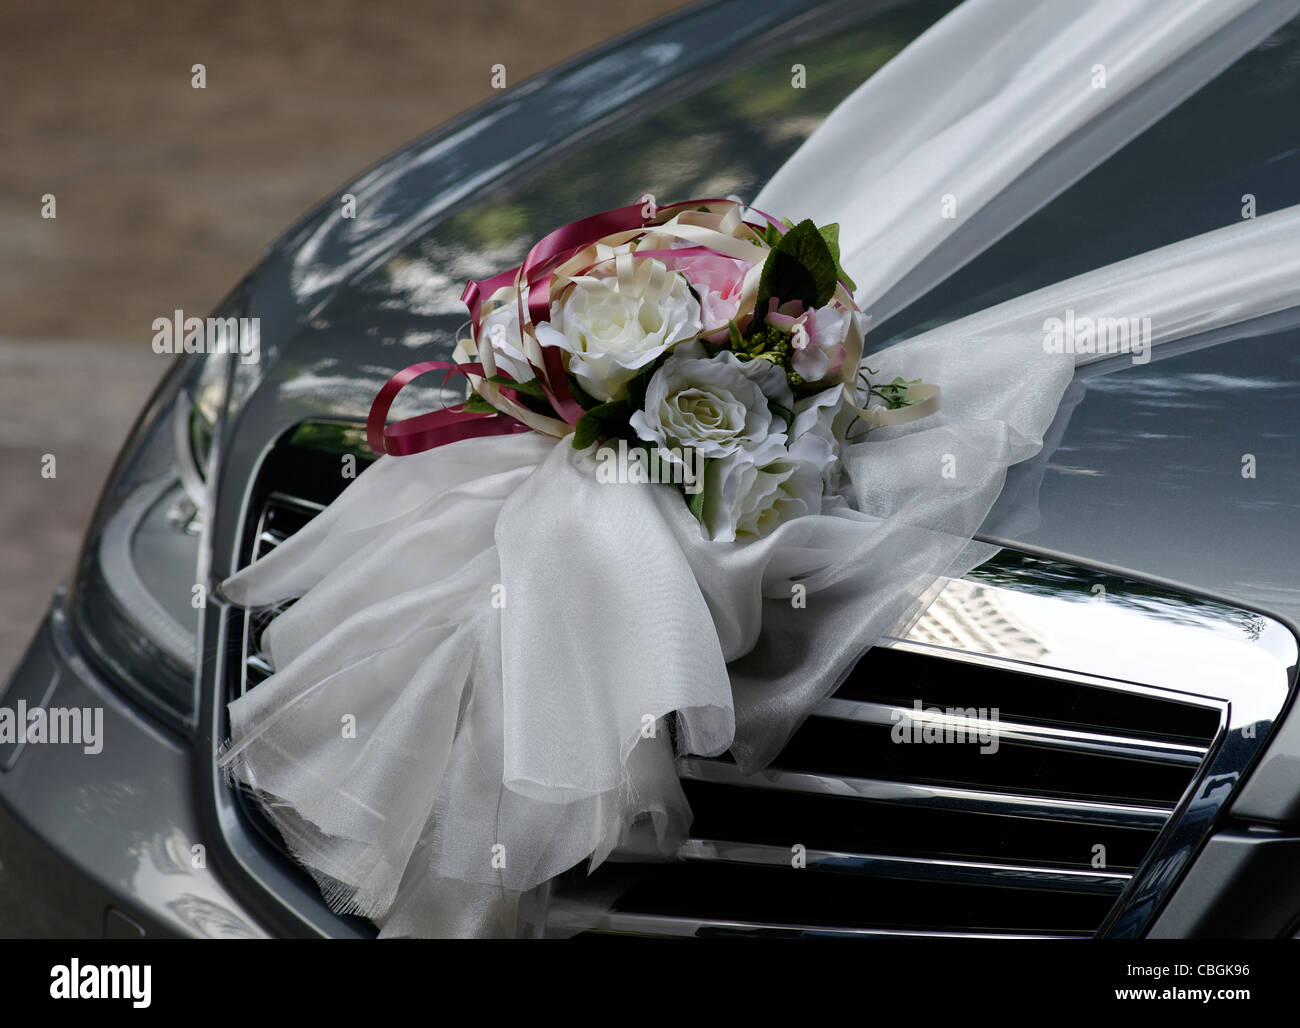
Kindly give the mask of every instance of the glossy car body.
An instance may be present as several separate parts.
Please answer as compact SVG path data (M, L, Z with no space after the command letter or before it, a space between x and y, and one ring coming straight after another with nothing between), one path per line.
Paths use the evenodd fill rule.
M447 354L465 315L458 301L462 281L518 263L529 242L553 227L649 193L661 198L754 193L834 105L952 5L940 2L827 4L733 1L692 9L526 84L393 155L323 202L283 236L219 311L260 318L260 362L179 363L128 443L113 481L132 478L138 453L177 412L177 392L204 415L197 464L166 513L180 526L175 551L152 554L172 620L194 636L194 669L132 648L135 631L104 614L98 556L125 491L110 486L79 567L1 693L0 705L103 706L105 750L94 758L66 746L0 747L0 932L10 935L368 935L368 925L330 913L308 880L258 831L214 767L231 677L242 658L243 616L210 591L248 557L262 499L258 483L277 444L306 424L357 425L382 382L398 367ZM1102 369L1075 382L1040 456L1016 469L980 538L1090 572L1265 616L1285 692L1294 684L1294 636L1300 623L1300 460L1295 413L1300 396L1300 308L1189 343L1147 365ZM1218 227L1239 217L1243 194L1257 196L1261 213L1300 202L1300 130L1289 112L1300 102L1300 25L1292 22L1136 137L1113 139L1111 156L967 262L942 284L873 328L869 348L1098 266ZM1300 716L1277 710L1257 721L1266 736L1220 790L1213 816L1135 930L1146 934L1292 935L1300 917ZM437 388L405 391L394 417L447 401ZM358 218L340 218L341 195L355 196ZM788 68L806 66L807 88L792 89ZM187 604L195 581L210 594L201 608ZM1256 477L1242 477L1244 455L1254 455Z

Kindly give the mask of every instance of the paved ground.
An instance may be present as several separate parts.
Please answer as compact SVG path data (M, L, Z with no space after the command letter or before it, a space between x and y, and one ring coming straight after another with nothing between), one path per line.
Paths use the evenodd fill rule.
M250 0L8 0L0 9L0 292L0 678L20 655L52 589L68 571L95 498L118 446L163 367L148 348L152 318L176 309L209 310L284 226L320 197L384 154L491 94L491 66L504 63L510 84L678 6L682 0L644 0L629 6L601 0L482 0L460 5L442 0L306 0L284 5ZM56 455L56 478L41 477L41 457ZM207 88L193 89L191 68L204 64ZM40 217L45 194L55 196L55 219Z

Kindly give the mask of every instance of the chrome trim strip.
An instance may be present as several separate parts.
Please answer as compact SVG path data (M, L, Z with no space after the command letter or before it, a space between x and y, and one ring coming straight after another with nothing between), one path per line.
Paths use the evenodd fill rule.
M981 578L993 561L960 580L950 580L903 639L886 639L881 646L1167 701L1223 708L1237 704L1253 720L1271 719L1285 704L1289 691L1288 669L1297 663L1297 640L1283 624L1262 615L1191 596L1175 598L1145 585L1074 567L1070 590L1060 581L1065 572L1054 566L1037 581L1027 579L1016 588L988 584ZM977 631L960 632L961 648L935 641L953 634L944 624L954 613L986 604L992 597L1000 615L1030 627L1034 643L988 637ZM1104 602L1092 602L1079 592L1099 579L1109 583ZM1139 595L1126 598L1125 586Z
M277 502L284 506L296 508L301 512L313 514L318 514L326 509L326 505L301 497L279 491L272 491L267 498L266 507L270 506L272 502Z
M906 803L922 807L1104 825L1115 827L1157 829L1163 827L1173 807L1131 805L1057 797L1037 796L956 787L814 774L773 768L746 777L735 765L705 758L681 758L678 762L679 775L686 779L717 784L800 792L893 803Z
M703 933L737 936L783 938L871 938L875 937L912 938L1028 940L1033 939L1087 939L1087 934L1023 933L1009 932L948 931L926 929L829 927L792 924L788 925L748 921L687 917L630 912L585 910L556 900L549 910L548 927L555 930L548 934L569 934L585 931L601 934L628 934L669 937L698 937Z
M999 718L996 730L999 741L1121 758L1197 767L1208 752L1206 747L1148 739L1011 721ZM906 721L916 721L971 734L988 730L987 722L962 716L928 713L918 717L914 709L896 705L831 698L821 702L813 711L813 716L879 726L889 726Z
M972 861L842 852L808 849L802 855L807 869L927 881L1085 893L1119 895L1133 877L1126 873ZM787 847L690 838L679 848L678 855L685 860L732 863L787 868L792 867L792 849Z

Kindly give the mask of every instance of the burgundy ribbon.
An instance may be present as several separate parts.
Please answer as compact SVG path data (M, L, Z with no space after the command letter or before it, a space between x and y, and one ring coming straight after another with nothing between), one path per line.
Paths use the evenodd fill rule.
M406 419L390 426L385 426L390 407L397 395L410 381L430 371L445 370L443 384L456 375L487 375L481 364L474 363L460 364L444 361L426 361L407 367L392 377L379 392L372 406L367 423L367 440L372 451L379 455L402 456L421 452L463 439L484 436L514 434L530 430L528 426L507 415L466 411L462 404Z

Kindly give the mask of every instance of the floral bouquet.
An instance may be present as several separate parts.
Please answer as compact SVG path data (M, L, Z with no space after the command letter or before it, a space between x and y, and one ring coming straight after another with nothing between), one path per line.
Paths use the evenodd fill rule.
M730 200L696 200L659 208L646 196L642 202L569 224L538 242L520 267L466 287L470 337L457 343L454 362L427 362L404 370L381 391L370 419L371 443L377 452L409 453L465 437L531 430L571 440L580 451L598 444L595 472L601 481L666 482L679 486L709 539L731 541L760 537L787 520L843 502L838 461L840 446L881 425L913 420L937 409L938 388L899 378L877 387L860 364L868 319L854 303L851 281L839 264L838 226L780 221ZM436 368L467 377L472 392L464 404L382 428L392 397L410 378Z

